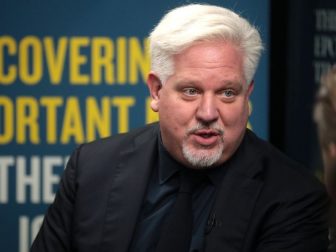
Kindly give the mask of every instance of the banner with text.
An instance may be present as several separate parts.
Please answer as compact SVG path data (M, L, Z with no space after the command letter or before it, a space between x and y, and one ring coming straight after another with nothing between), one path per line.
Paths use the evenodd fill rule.
M124 132L158 119L156 114L149 107L149 96L146 84L146 76L150 69L150 58L147 51L149 32L167 10L185 3L181 1L171 0L162 2L126 0L119 3L111 1L24 1L3 1L0 13L0 114L0 250L10 252L27 252L39 228L48 205L52 203L61 175L69 156L76 145L99 138ZM255 78L255 90L250 104L253 110L250 120L251 127L263 138L268 137L268 102L267 49ZM250 20L260 29L266 48L268 40L268 0L261 0L256 2L244 1L208 1L208 3L232 8Z

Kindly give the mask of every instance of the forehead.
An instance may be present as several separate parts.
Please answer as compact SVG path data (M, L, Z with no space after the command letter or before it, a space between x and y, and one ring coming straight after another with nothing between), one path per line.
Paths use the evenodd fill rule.
M174 76L179 79L191 80L193 79L202 81L203 77L205 81L210 78L217 81L230 83L231 82L237 83L235 82L244 83L243 64L243 54L234 43L219 41L213 41L211 42L200 42L191 46L173 57L174 63Z
M220 62L224 64L228 63L229 60L233 64L241 64L243 59L243 54L237 45L233 44L232 42L226 41L201 41L203 42L198 42L185 49L181 53L174 55L174 60L177 63L181 61L191 64L206 63L204 64L210 63L208 64Z

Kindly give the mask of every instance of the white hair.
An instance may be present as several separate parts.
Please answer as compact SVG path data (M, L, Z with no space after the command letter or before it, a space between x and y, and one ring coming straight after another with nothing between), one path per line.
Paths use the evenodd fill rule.
M164 16L159 23L150 34L150 46L151 62L152 71L156 73L163 83L174 73L174 66L172 56L180 53L185 49L200 41L212 41L216 40L232 42L243 52L244 58L244 69L245 79L248 85L252 80L254 75L260 58L263 47L259 32L245 19L228 9L219 6L196 4L191 4L173 9Z

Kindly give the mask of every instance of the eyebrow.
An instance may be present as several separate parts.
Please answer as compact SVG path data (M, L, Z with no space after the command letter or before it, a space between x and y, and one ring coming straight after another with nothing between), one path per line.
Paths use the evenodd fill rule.
M240 81L234 81L224 80L226 81L222 81L220 87L214 91L216 91L216 92L225 90L226 89L232 89L239 94L246 90L244 87L244 83L243 83ZM199 88L201 86L201 82L197 80L185 80L181 79L176 82L175 88L179 90L179 89L191 87L195 88Z
M196 80L185 79L181 79L176 82L176 85L199 85L202 83L196 79ZM241 81L237 81L225 80L220 83L224 85L222 86L242 86L244 85Z

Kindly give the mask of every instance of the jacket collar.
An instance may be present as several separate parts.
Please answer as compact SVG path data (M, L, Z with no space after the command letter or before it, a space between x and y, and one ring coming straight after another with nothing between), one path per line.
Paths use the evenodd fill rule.
M261 141L251 132L247 130L242 143L235 154L230 160L226 167L228 169L226 174L223 179L221 187L217 189L216 200L211 214L210 215L207 230L207 234L205 238L205 251L218 252L224 249L228 251L241 251L243 245L246 232L252 217L253 209L263 185L262 175L263 169Z

